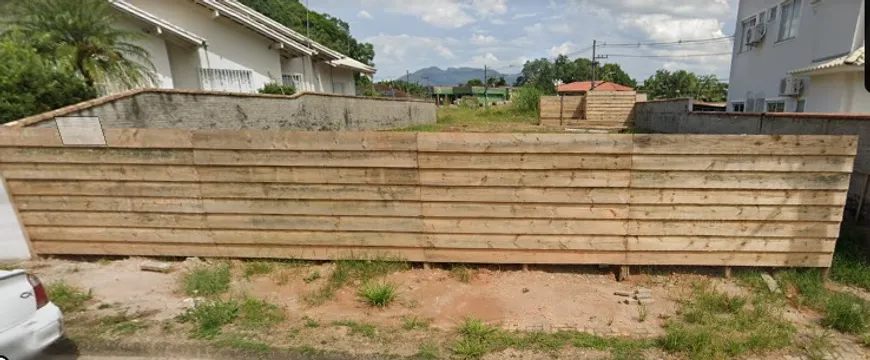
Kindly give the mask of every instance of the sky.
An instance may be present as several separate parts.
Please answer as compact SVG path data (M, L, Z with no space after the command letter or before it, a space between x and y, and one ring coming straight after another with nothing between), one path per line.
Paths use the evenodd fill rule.
M376 80L392 79L425 67L482 67L486 65L503 73L519 73L525 61L543 57L552 59L560 54L591 59L593 39L605 44L598 49L598 54L611 56L598 61L617 63L630 75L641 82L659 69L678 70L682 69L702 74L712 74L727 81L731 56L709 56L732 51L734 31L738 0L307 0L311 9L336 16L350 24L352 35L359 40L373 44L375 49ZM717 38L711 41L677 44L632 46L615 44L655 43ZM631 57L627 56L669 56L665 57Z

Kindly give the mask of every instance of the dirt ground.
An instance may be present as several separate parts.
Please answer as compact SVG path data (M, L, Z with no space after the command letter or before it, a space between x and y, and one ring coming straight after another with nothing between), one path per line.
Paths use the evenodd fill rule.
M543 331L578 330L606 336L656 337L664 334L663 323L678 313L680 299L697 280L712 280L721 290L737 293L743 291L734 282L706 274L684 274L634 275L626 282L617 282L608 270L595 267L533 267L528 273L516 267L488 267L475 269L469 283L459 282L448 270L415 268L388 275L386 279L400 286L395 304L384 309L373 309L358 301L354 284L337 291L335 299L318 306L309 306L303 299L304 295L322 286L335 266L331 262L298 267L280 267L270 273L246 278L240 275L241 262L236 261L232 285L227 296L247 295L266 300L284 309L288 320L282 328L267 336L268 343L313 346L339 352L369 354L387 353L408 356L415 354L422 340L443 344L451 339L453 329L465 318L472 317L508 330ZM191 299L179 290L180 278L195 261L173 261L173 271L167 274L140 271L140 264L148 260L140 257L119 260L86 262L59 259L39 260L23 264L47 283L62 281L91 291L93 295L86 312L91 316L104 316L120 310L149 314L151 320L164 321L173 319L192 305ZM347 320L376 325L380 334L379 340L348 336L348 328L327 326L333 322ZM621 303L627 298L613 294L618 291L630 291L639 287L650 288L654 302L645 307L646 319L640 319L641 306ZM818 314L790 309L785 316L799 327L799 334L819 331ZM834 342L841 348L842 359L869 359L855 339L844 337ZM431 320L432 331L441 331L434 339L430 331L399 331L405 316ZM566 349L559 358L609 358L606 352L584 349ZM486 355L486 359L514 358L533 359L549 358L553 355L510 351ZM304 328L305 317L327 325L314 330ZM302 278L314 271L322 273L321 279L307 283ZM136 337L167 336L165 329ZM286 334L291 330L303 333L293 340ZM659 352L647 358L671 358ZM777 354L769 359L785 358L788 354ZM174 336L174 341L189 341L182 336Z

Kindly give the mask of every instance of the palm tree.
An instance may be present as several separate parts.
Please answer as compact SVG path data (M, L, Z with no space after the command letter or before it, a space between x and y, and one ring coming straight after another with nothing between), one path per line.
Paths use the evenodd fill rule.
M115 27L119 20L108 0L13 0L10 4L11 15L10 28L19 32L35 43L35 47L44 55L57 58L61 66L69 66L81 75L85 80L86 84L92 87L98 83L111 83L130 88L141 86L150 86L156 83L155 67L151 61L148 51L130 41L140 38L143 34Z

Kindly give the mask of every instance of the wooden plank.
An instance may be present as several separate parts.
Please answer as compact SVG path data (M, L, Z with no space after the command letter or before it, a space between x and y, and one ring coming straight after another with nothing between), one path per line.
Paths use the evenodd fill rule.
M691 189L762 189L771 190L775 189L790 190L848 190L850 181L850 174L846 173L774 173L752 172L715 172L711 171L699 172L632 171L631 176L631 188L668 188Z
M667 252L760 252L768 253L775 252L830 253L834 251L836 239L791 238L781 239L759 238L750 237L746 238L720 237L659 237L643 236L637 237L629 236L627 240L627 251L632 252L652 252L656 251Z
M706 171L764 171L787 172L838 172L851 173L854 158L850 156L762 156L712 155L689 155L685 156L665 155L633 155L631 162L633 170Z
M102 164L163 164L180 165L193 164L193 150L136 149L86 148L22 148L10 147L8 148L0 148L0 162L7 163L79 163Z
M356 185L351 184L339 185L323 185L260 183L201 183L202 198L241 198L272 199L308 199L361 200L420 200L420 188L416 186L400 186Z
M589 235L583 236L561 235L486 235L426 234L423 239L424 243L423 247L432 248L457 249L504 249L527 250L578 250L601 251L625 251L625 238L621 236L601 236Z
M146 182L93 181L67 181L45 180L9 180L10 192L17 196L24 195L70 195L93 196L120 196L143 197L167 197L194 198L200 196L200 185L196 183Z
M176 213L204 213L203 203L199 199L183 198L153 198L131 197L87 196L23 196L16 196L16 204L22 211L83 211L88 212L101 211L124 212L153 212Z
M631 134L485 134L463 133L419 133L419 149L423 152L453 152L510 153L570 153L609 154L630 154L631 146Z
M198 149L281 150L380 151L416 150L417 146L416 134L404 132L321 132L233 130L194 130L193 135L193 146Z
M342 201L320 200L257 200L203 199L202 203L206 212L211 213L236 214L263 214L286 215L344 215L417 217L421 215L420 202L372 201L356 201L352 200Z
M482 219L460 218L451 219L435 218L423 218L426 233L445 234L522 234L528 235L537 234L568 235L627 235L627 221L621 220L555 220L533 219Z
M58 132L57 128L38 128L32 127L18 128L0 127L0 147L15 147L19 146L42 147L62 147L63 143Z
M669 220L665 221L651 220L629 221L628 234L640 236L713 236L740 237L773 237L786 238L790 237L807 238L838 238L840 224L828 222L769 222L731 221L727 222L717 221L685 221Z
M446 153L419 153L419 167L425 169L625 169L629 169L631 164L631 157L627 155L578 155L556 154L551 155L545 154L468 154Z
M158 244L162 243L191 244L197 243L206 244L215 244L214 232L201 229L165 229L126 227L122 228L108 226L102 227L75 227L29 226L34 238L42 242L65 242L69 241L93 243L110 242L148 243ZM235 234L236 230L227 232Z
M140 148L163 149L192 149L192 130L186 129L103 129L106 142L109 147L120 148Z
M626 263L633 265L692 265L715 266L744 266L761 267L765 266L788 267L829 267L832 259L832 254L803 253L709 253L701 252L693 253L659 252L650 253L640 252L627 252L626 257Z
M194 153L196 165L239 165L262 166L291 166L314 167L365 167L388 168L417 168L416 152L359 151L286 151L264 150L205 150L197 149Z
M176 256L223 257L224 253L220 252L217 247L212 244L170 244L136 243L119 242L113 243L69 242L55 242L35 241L34 247L37 254L42 255L108 255L131 256Z
M196 228L203 229L207 227L205 215L199 214L174 214L152 213L106 212L61 212L39 211L22 211L21 216L26 226L65 226L84 227L88 226L97 227L142 227L165 228Z
M626 204L629 200L629 195L627 189L615 188L497 188L475 187L422 187L421 192L422 201L478 202L501 202L514 203L518 202L539 203L604 204Z
M418 218L392 217L388 218L380 217L332 216L269 215L235 215L210 214L205 215L210 229L238 229L261 230L298 230L321 231L371 231L394 232L423 232L423 221Z
M648 205L632 204L630 210L630 218L641 220L753 220L776 221L831 221L838 222L842 220L843 212L843 206L760 206L756 205L736 206L694 205Z
M427 262L469 263L512 264L619 264L625 261L625 252L574 251L518 250L498 250L486 249L482 250L464 249L438 249L424 248L425 256Z
M628 219L629 210L627 205L594 205L558 204L488 203L425 202L422 205L422 215L426 217L458 217L481 218L533 218L556 219Z
M630 189L631 204L661 204L736 205L833 205L840 206L845 205L846 195L843 191L805 190L722 190L710 189L702 190L682 189L678 190L664 189Z
M755 155L855 155L857 151L857 136L801 135L700 135L638 134L634 134L634 154L673 154L686 155L690 154L713 155L740 155L744 156Z
M379 184L402 185L417 185L419 181L417 169L362 168L299 168L277 167L221 167L197 166L197 170L200 180L204 182L267 182L309 184Z
M0 173L8 179L39 180L114 180L137 181L159 181L176 182L197 181L196 169L191 166L139 165L102 165L92 164L82 165L60 164L27 164L6 164L0 165Z
M630 172L617 170L613 171L582 170L574 171L565 170L561 171L507 170L420 170L420 185L452 186L496 186L519 187L628 187Z

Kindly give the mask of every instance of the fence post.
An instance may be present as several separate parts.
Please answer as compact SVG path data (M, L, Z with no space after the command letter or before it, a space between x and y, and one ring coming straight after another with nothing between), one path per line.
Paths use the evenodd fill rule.
M560 116L559 114L560 122L560 126L564 126L563 117L564 98L564 94L562 95L560 95Z

